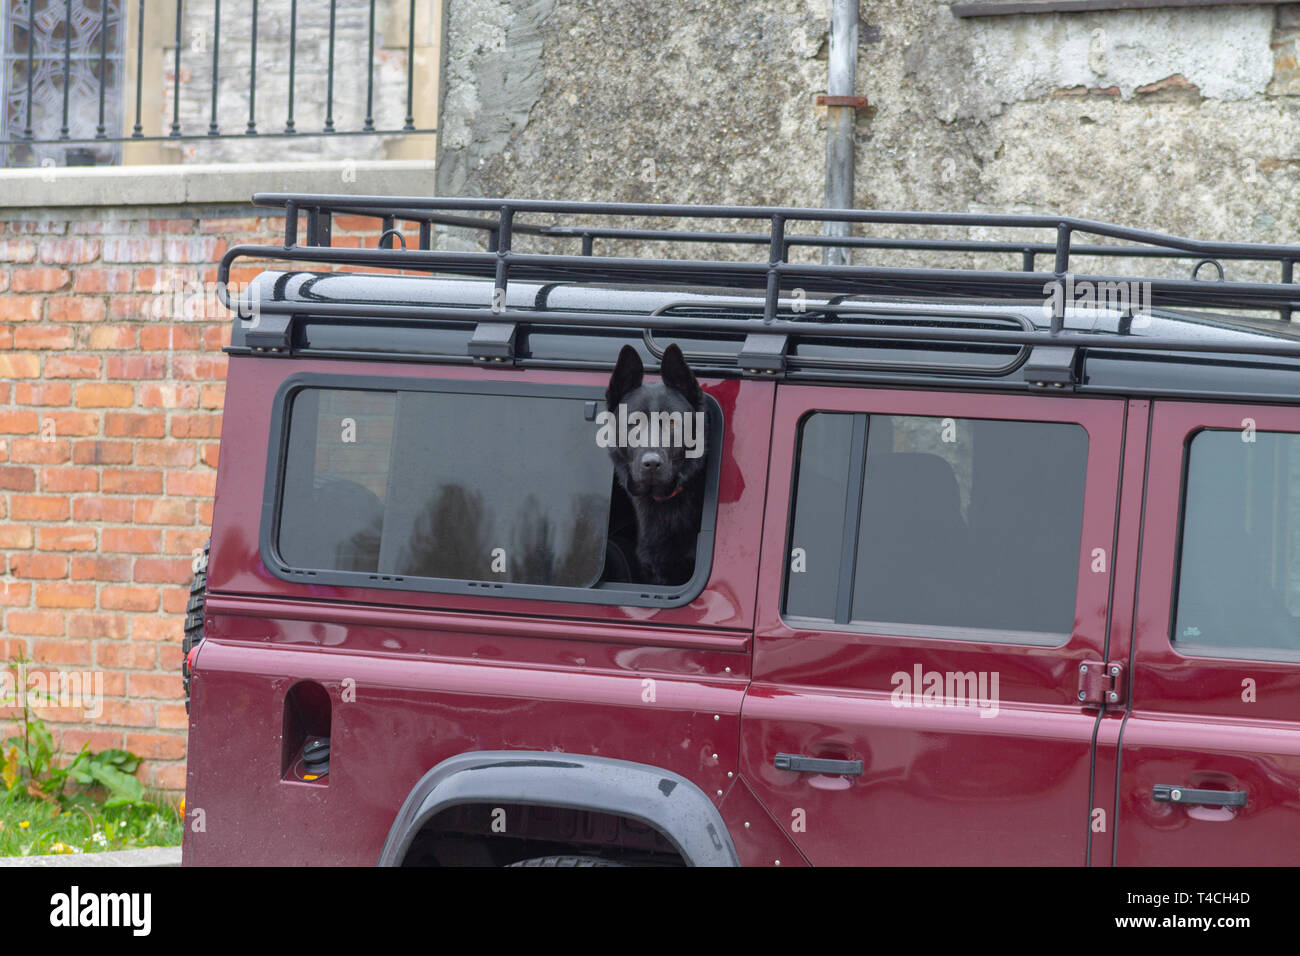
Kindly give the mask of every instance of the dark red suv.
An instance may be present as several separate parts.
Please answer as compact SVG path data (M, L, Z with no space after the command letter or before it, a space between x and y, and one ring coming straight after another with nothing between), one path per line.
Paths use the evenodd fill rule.
M1195 241L1071 218L486 200L257 195L286 213L285 246L232 248L222 261L282 259L294 271L265 271L237 298L210 555L192 600L186 669L191 719L184 860L189 864L600 865L1292 864L1300 860L1300 345L1291 317L1300 297L1291 275L1300 247ZM635 574L640 519L596 433L620 350L634 346L650 381L673 343L701 383L707 437L691 578L651 584ZM374 216L375 248L330 247L332 215ZM479 232L487 251L434 249L435 231ZM819 265L817 248L849 245L864 265ZM847 221L869 236L822 237L823 223Z

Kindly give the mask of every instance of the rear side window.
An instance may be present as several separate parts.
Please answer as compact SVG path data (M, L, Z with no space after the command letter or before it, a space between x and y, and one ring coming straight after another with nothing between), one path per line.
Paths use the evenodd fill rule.
M300 388L289 404L288 441L276 539L278 555L292 568L362 572L397 581L412 577L586 588L596 583L603 569L611 498L611 466L607 451L596 444L583 398L480 394L445 391L384 391Z
M1177 645L1220 656L1247 656L1246 648L1300 653L1300 434L1209 430L1197 433L1189 444L1186 471L1181 548L1173 641Z
M804 420L801 430L784 608L786 616L877 632L1053 645L1062 643L1072 631L1075 617L1088 443L1086 430L1076 424L816 412Z

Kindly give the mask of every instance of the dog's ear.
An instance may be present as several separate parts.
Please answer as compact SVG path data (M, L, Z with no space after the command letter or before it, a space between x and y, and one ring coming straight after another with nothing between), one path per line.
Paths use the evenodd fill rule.
M630 345L624 345L619 355L606 392L607 404L611 409L616 408L622 398L642 384L644 367L641 359L635 348Z
M661 376L665 385L680 392L693 407L698 407L702 401L702 392L692 371L687 364L678 345L674 343L669 345L665 351L661 364Z

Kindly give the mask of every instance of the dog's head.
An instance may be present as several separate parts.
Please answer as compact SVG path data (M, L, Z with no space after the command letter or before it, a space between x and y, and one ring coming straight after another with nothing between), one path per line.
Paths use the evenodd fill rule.
M676 343L666 348L661 365L662 383L643 384L643 365L637 350L626 344L621 351L606 392L608 409L617 424L619 438L610 445L617 478L631 496L661 501L676 497L691 479L702 473L705 466L705 397Z

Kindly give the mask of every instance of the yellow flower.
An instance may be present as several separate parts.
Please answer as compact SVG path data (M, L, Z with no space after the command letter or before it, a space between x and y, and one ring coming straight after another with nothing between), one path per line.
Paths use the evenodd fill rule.
M55 854L69 854L74 852L71 848L61 841L57 841L50 846L51 852Z
M24 820L20 821L19 825L21 829L26 829L30 827L30 821Z
M178 809L178 813L183 820L185 816L185 798L186 797L182 796L179 803Z

